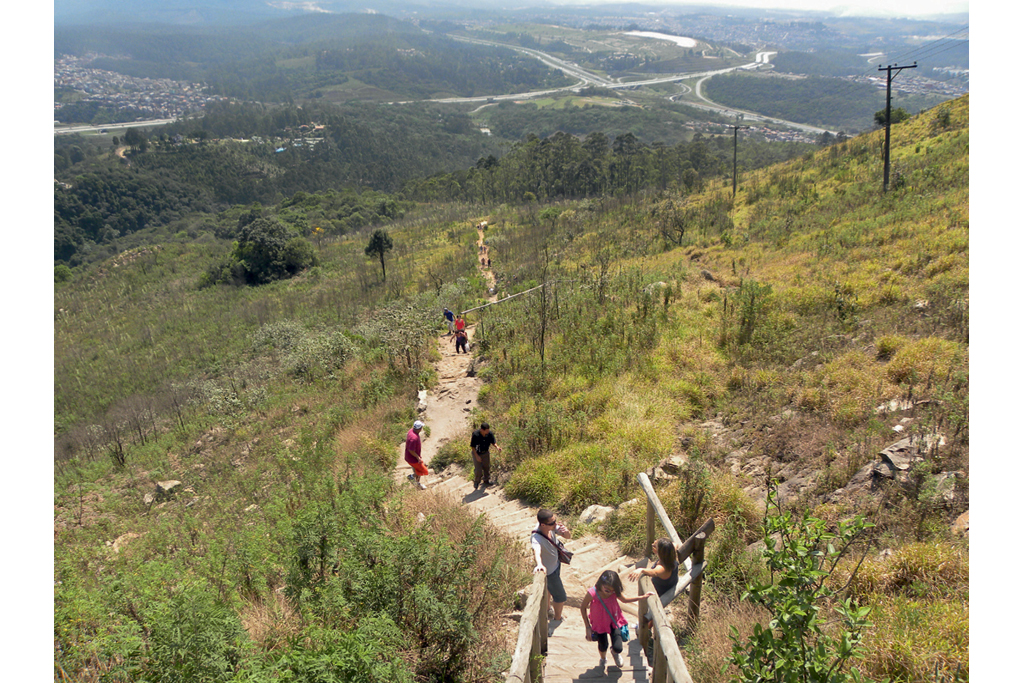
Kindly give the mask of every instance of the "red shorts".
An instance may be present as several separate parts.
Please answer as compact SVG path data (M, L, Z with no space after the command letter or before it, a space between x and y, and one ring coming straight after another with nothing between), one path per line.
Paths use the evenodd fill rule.
M429 473L427 466L421 461L413 463L409 463L412 468L414 472L417 476L427 476Z

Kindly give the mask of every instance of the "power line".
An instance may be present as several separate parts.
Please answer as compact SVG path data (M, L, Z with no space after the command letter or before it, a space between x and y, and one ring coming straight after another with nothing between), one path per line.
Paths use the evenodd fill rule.
M952 33L912 49L904 53L895 56L892 61L895 63L915 59L919 60L921 57L919 53L927 49L931 46L953 38L953 37L965 32L969 32L969 25ZM969 38L964 39L969 41Z

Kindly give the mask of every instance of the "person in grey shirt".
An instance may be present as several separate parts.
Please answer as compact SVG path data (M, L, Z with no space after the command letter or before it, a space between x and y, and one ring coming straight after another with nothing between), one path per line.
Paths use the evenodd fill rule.
M559 622L562 618L562 613L567 597L560 575L560 564L556 544L555 533L565 538L571 538L571 532L556 520L554 512L542 508L537 513L538 527L531 532L531 544L536 560L535 574L543 571L547 573L547 586L552 607L549 611L549 617Z

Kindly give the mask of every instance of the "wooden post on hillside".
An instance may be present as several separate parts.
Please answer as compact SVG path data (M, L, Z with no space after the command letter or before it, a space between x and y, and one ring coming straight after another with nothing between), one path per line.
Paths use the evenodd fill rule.
M699 615L701 594L703 579L703 570L701 573L694 578L689 587L688 614L688 627L691 631L695 629ZM694 548L691 556L692 562L692 566L703 565L706 539L706 534L702 532L697 534L694 540Z

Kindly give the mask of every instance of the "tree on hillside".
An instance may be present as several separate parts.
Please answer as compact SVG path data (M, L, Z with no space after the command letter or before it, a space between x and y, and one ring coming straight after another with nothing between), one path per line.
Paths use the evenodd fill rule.
M393 241L384 229L376 229L372 235L369 243L365 249L365 255L370 256L377 255L380 261L382 269L382 280L386 282L385 255L387 252L393 249Z
M891 123L894 124L899 123L910 118L910 114L906 110L901 107L891 110ZM877 126L884 126L886 123L886 109L878 110L874 115L874 121Z
M261 217L239 228L239 238L232 256L240 265L247 284L258 285L293 276L303 269L316 264L316 256L311 244L301 237L292 237L285 225L276 220Z
M130 147L131 151L141 153L145 152L148 147L148 139L145 134L136 128L128 128L123 138L123 143Z

